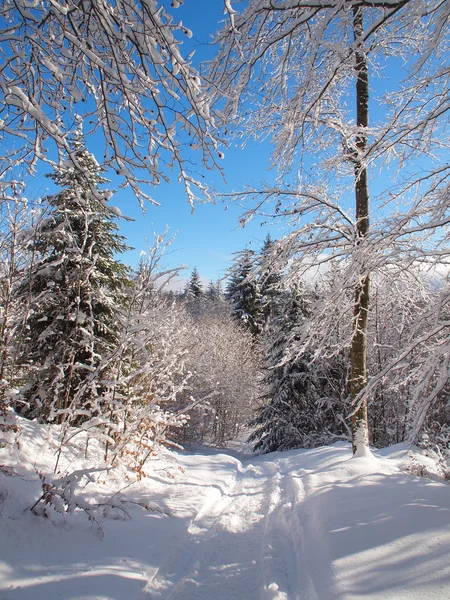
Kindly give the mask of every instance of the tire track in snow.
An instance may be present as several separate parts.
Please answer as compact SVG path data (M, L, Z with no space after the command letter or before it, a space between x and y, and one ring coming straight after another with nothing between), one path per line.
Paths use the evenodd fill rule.
M296 568L299 575L299 588L301 592L298 598L305 600L337 600L338 597L334 591L334 581L331 556L329 544L321 519L322 507L319 493L314 484L314 473L302 469L295 475L288 473L284 476L285 486L285 494L290 500L291 510L287 520L289 531L293 542L294 554L296 558Z
M162 599L167 600L204 600L234 598L245 600L338 600L334 592L329 547L320 520L320 502L314 493L314 474L304 471L291 473L287 461L279 460L244 466L238 463L234 482L225 493L212 484L210 493L186 531L186 536L154 576L150 578L138 600Z
M264 567L261 563L264 559L261 549L265 538L265 520L269 511L273 497L276 467L270 464L262 467L251 465L240 469L237 474L235 483L225 495L215 501L208 500L202 507L188 529L186 543L159 570L144 589L140 599L145 600L158 597L167 600L177 600L191 598L198 600L215 598L242 598L248 600L260 600L263 583L262 575Z

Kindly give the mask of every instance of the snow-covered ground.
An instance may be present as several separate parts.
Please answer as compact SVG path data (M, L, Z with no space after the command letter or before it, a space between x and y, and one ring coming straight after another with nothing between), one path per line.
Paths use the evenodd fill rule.
M20 477L0 474L0 600L182 600L328 600L346 599L450 600L450 485L406 473L409 460L406 448L398 446L364 458L353 459L348 445L341 443L320 449L292 451L261 456L233 455L211 450L179 454L169 453L148 463L146 478L135 484L124 466L111 473L96 473L97 480L79 491L86 501L97 502L121 488L121 499L149 504L149 511L136 504L123 504L132 519L116 520L123 511L110 509L108 518L98 518L104 538L81 510L64 519L56 512L51 519L40 518L25 510L40 497L40 481L36 472L49 473L54 465L54 450L50 452L52 434L32 423L24 423L18 448L0 450L0 464L9 464ZM69 471L89 466L81 451L76 458L76 445L65 453L63 467ZM89 460L95 460L95 447Z

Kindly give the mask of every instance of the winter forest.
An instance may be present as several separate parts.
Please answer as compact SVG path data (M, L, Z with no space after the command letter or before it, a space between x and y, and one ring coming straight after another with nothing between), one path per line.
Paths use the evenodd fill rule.
M347 589L336 574L348 566L323 531L338 531L339 514L311 530L329 512L324 495L327 469L334 486L345 480L356 493L345 500L349 513L381 492L368 493L364 479L389 487L389 511L402 519L400 494L429 494L418 518L432 523L425 506L438 505L447 515L416 543L448 544L448 482L450 478L450 242L450 3L439 0L207 0L195 4L220 3L224 15L208 39L208 60L198 61L194 48L196 9L179 17L192 0L3 0L0 13L0 539L22 539L14 527L32 531L31 549L45 535L58 547L61 523L69 542L86 521L101 537L108 536L109 518L127 521L116 535L127 541L139 533L127 522L138 509L159 515L153 530L164 537L162 520L193 510L188 533L204 543L202 553L187 546L191 562L163 543L167 555L152 578L141 564L139 593L105 583L76 595L75 588L61 588L57 574L40 589L23 566L20 576L6 569L2 598L128 599L221 597L214 586L223 585L223 598L332 600L356 598L425 598L450 598L450 575L430 583L428 574L406 589L392 585L377 591L366 577L358 588ZM225 274L206 284L197 265L189 265L183 290L171 285L184 271L167 263L174 237L169 229L155 233L137 265L128 264L124 257L131 244L120 229L126 219L113 203L127 189L144 212L156 211L158 186L176 180L192 210L205 203L238 205L241 217L235 226L245 228L257 218L263 226L263 242L236 249ZM218 532L257 531L258 514L267 515L261 540L277 558L269 569L266 552L255 570L265 575L257 590L239 569L225 576L225 554L231 547ZM260 179L235 190L228 185L225 158L230 148L251 143L270 148L270 165L261 165ZM208 543L214 552L220 548L226 586L207 569ZM216 488L232 482L241 497L225 504L231 493L215 498ZM26 542L13 542L14 561L3 556L0 565L23 561ZM332 575L319 581L320 552L329 555ZM184 486L206 485L208 501L199 509L200 490L182 491ZM316 538L323 544L308 559L299 559ZM51 191L40 195L36 182L45 176ZM299 491L300 472L312 481ZM233 458L237 445L248 453Z

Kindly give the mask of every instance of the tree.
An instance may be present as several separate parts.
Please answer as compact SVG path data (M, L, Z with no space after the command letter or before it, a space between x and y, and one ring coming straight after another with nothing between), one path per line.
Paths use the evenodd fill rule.
M432 149L449 145L433 129L445 111L440 103L441 111L429 110L430 94L439 99L443 88L430 90L421 74L424 61L417 50L423 42L427 45L429 69L436 71L435 49L438 42L446 52L447 42L441 33L449 11L438 2L431 2L425 13L416 0L362 2L326 0L322 2L270 2L251 0L240 15L228 2L229 23L217 36L218 54L208 70L215 94L226 101L221 113L228 130L235 124L241 135L270 139L274 143L273 162L281 173L277 185L245 190L233 196L254 201L242 219L247 220L263 205L267 217L285 218L290 231L283 239L276 259L301 275L315 266L339 259L343 266L342 295L332 299L348 309L347 294L352 294L350 347L353 444L353 452L364 453L368 445L367 397L367 343L370 277L389 263L410 261L410 250L423 242L415 234L423 228L414 228L414 220L432 212L422 204L411 200L411 190L419 187L421 180L416 175L422 161L432 156ZM385 107L385 119L369 127L369 71L375 84L377 62L390 67L400 54L411 66L410 76L400 93L401 101L394 106L378 78L375 86L377 103ZM398 169L398 178L391 177L377 203L386 215L392 205L394 213L369 229L369 166L378 171L387 162ZM430 169L430 191L444 186L437 179L437 173L446 168L442 157L441 164ZM322 322L317 322L325 342L332 324L325 314ZM445 219L433 220L429 218L429 230L443 225ZM347 199L352 188L355 200L352 206ZM268 201L275 203L273 212L268 214ZM404 121L404 114L409 114L409 126ZM431 30L434 43L427 42ZM423 112L429 114L424 122L421 116ZM447 77L441 72L440 84ZM416 151L408 156L408 147ZM421 137L426 128L428 137ZM439 160L437 151L432 160Z
M254 336L261 332L261 310L260 294L257 280L253 272L253 266L255 255L254 251L246 249L236 254L234 265L230 268L231 273L226 292L226 297L230 303L232 308L232 312L238 322L247 328Z
M105 181L94 158L85 148L81 135L78 130L72 142L72 150L84 171L83 176L69 163L64 164L50 176L63 190L45 199L49 209L47 218L38 224L33 233L36 257L34 263L23 272L22 282L17 290L18 298L28 307L24 320L25 338L20 348L20 363L26 383L22 391L26 406L20 410L25 414L50 421L55 420L76 423L102 414L107 371L102 359L116 349L119 335L118 327L120 309L125 305L125 293L128 282L128 269L115 257L127 248L106 202L111 193L98 187Z
M222 302L224 301L224 297L221 280L219 279L215 282L212 280L209 281L208 288L206 292L206 297L207 295L208 300L214 303Z
M191 331L191 348L185 360L191 376L184 393L186 397L180 408L184 410L186 405L192 406L188 413L190 417L186 424L182 443L194 442L199 443L210 442L221 445L236 437L249 420L257 398L259 386L258 367L258 355L250 331L244 328L226 313L201 313L195 324L195 329Z
M259 256L257 258L257 264L259 275L258 279L259 283L259 288L261 299L263 328L266 328L272 317L276 315L279 307L277 306L280 293L280 286L282 279L282 273L278 272L278 267L272 256L272 251L276 242L271 238L270 234L267 234Z
M192 204L196 188L204 189L189 169L193 149L200 149L202 165L212 167L221 154L211 133L212 125L207 96L189 57L184 57L180 50L181 40L192 35L189 29L178 22L156 1L115 0L111 3L100 0L73 3L19 0L2 4L0 11L0 30L4 55L8 57L1 64L0 92L1 134L4 151L2 175L16 165L25 163L32 173L38 160L56 165L61 157L70 161L81 177L84 170L68 140L67 134L76 115L84 120L86 133L101 133L105 143L104 168L110 167L122 176L140 200L151 199L145 187L148 183L156 185L166 178L162 165L176 168ZM174 9L180 4L172 3Z
M21 189L13 185L9 195L4 187L0 204L0 213L1 217L0 228L0 431L7 431L12 429L10 422L11 414L10 408L16 395L16 385L18 381L17 355L23 335L23 328L21 324L27 309L19 303L17 296L17 289L20 284L21 273L32 260L32 251L34 244L25 233L28 228L32 228L32 222L43 218L43 212L37 209L25 198L21 196Z
M218 316L229 317L231 313L231 308L225 297L222 285L222 282L219 278L215 283L212 279L209 283L205 293L202 311L204 315Z
M183 297L187 308L192 315L198 318L205 308L205 295L198 270L195 266L189 279L186 283Z
M111 450L111 461L125 460L140 474L145 461L163 445L173 445L177 436L176 431L185 424L187 418L181 409L183 397L192 375L186 364L195 328L194 321L183 304L178 303L163 291L169 279L178 275L179 269L164 270L160 268L160 262L172 240L165 240L167 231L162 235L155 236L155 242L141 261L128 292L127 306L122 315L119 340L111 358L113 378L109 388L108 400L111 411L111 422L110 433L114 441Z
M189 293L192 298L199 300L203 295L203 288L198 270L195 266L191 273L189 284Z
M304 290L293 289L285 292L282 312L278 317L271 320L266 339L267 348L265 381L267 392L262 398L263 404L257 417L248 424L255 429L250 436L249 441L255 442L254 449L266 452L289 449L302 446L303 436L308 433L309 428L305 426L308 416L308 403L312 405L311 398L307 398L311 393L306 361L295 359L288 359L288 352L292 332L307 315Z
M320 355L314 359L304 353L299 354L298 347L302 342L315 304L318 300L317 291L301 283L292 285L279 296L279 312L272 316L266 335L265 375L264 379L265 389L258 415L249 424L254 429L250 436L249 441L255 442L254 449L268 452L303 447L312 447L332 442L337 438L348 436L344 418L347 392L347 369L339 356L323 360ZM325 287L320 293L327 293Z
M411 443L420 441L422 434L426 434L446 452L449 428L448 395L448 360L449 298L448 282L434 273L416 269L416 273L396 274L396 280L388 279L389 286L381 298L376 297L376 310L389 312L384 319L384 331L375 331L380 363L368 385L368 392L374 395L373 418L378 418L378 435L394 437L393 442L406 440ZM386 407L386 398L390 397L391 402ZM397 304L395 312L391 308L393 303ZM393 313L396 321L390 324Z
M368 366L369 374L373 377L382 372L392 359L401 353L411 334L412 329L425 304L432 305L432 298L428 290L428 286L419 272L387 273L372 278L372 309L369 316L369 341ZM409 384L399 385L398 376L390 372L383 380L374 392L371 399L369 416L372 442L376 447L383 447L406 440L409 406L409 399L413 391ZM403 375L410 374L414 368L414 359L410 356L411 360L404 360L402 367Z

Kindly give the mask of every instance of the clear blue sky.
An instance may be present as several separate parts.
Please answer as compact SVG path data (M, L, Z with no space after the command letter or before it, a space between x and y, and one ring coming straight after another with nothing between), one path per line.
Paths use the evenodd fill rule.
M177 183L178 172L164 172L172 181L168 184L163 183L149 192L160 207L147 203L144 214L132 190L120 189L121 179L114 174L106 173L111 182L106 187L117 190L110 203L120 208L122 214L130 217L133 221L119 220L120 231L127 239L128 245L134 248L120 258L133 267L137 266L141 253L153 239L153 233L162 234L168 225L168 238L177 234L163 267L173 268L183 264L188 267L180 276L187 278L194 267L198 268L201 277L205 282L222 277L231 264L234 253L248 246L259 250L269 230L273 238L281 237L281 232L275 227L262 227L256 219L244 228L239 226L239 218L244 210L233 204L199 204L193 213L183 186ZM224 193L242 189L246 185L258 184L262 180L272 181L276 173L268 170L271 146L249 142L243 151L236 140L231 149L224 149L225 157L220 163L225 176L225 181L218 172L205 172L206 182ZM192 38L184 38L181 48L182 54L187 55L194 49L193 63L198 69L201 62L214 57L214 48L208 45L223 19L223 0L187 0L177 9L171 8L171 0L160 0L176 21L182 20L183 24L194 32ZM29 184L29 195L36 198L58 190L51 181L43 177L52 170L44 164ZM87 136L88 149L99 159L103 156L103 142Z
M260 225L260 221L256 220L243 228L239 228L239 217L244 209L232 204L224 211L224 204L207 204L198 206L193 214L181 185L176 184L176 173L171 184L162 184L153 190L152 195L160 203L160 207L149 205L144 217L131 192L119 192L112 201L136 221L122 224L122 231L135 250L127 254L125 261L134 266L139 258L139 252L145 248L145 238L152 239L152 230L161 233L168 224L171 234L178 233L167 264L174 266L184 263L191 270L195 265L204 280L214 279L222 275L230 265L233 253L247 246L259 249L268 231L274 239L282 236L281 221L268 228ZM193 61L197 66L214 55L214 49L208 45L223 19L223 0L184 0L184 4L175 10L170 7L170 0L161 0L177 21L181 19L184 25L192 30L193 38L183 40L182 50L185 55L194 49L195 53ZM274 180L276 174L268 169L271 148L269 144L248 143L243 151L236 142L233 147L225 151L225 159L221 162L227 181L222 183L217 173L208 173L209 181L225 192L240 190L245 186ZM395 88L403 74L400 64L396 65L390 59L390 68L386 69L382 86L386 89ZM376 120L379 114L376 103L373 107L372 117Z
M153 232L161 235L168 226L168 238L177 234L163 267L173 268L183 264L187 266L181 277L188 278L191 270L196 266L204 283L222 277L231 264L234 253L246 247L260 248L269 229L273 238L280 237L281 233L274 227L262 227L257 219L244 228L239 226L239 218L244 210L233 204L205 204L199 204L193 214L183 186L177 183L178 172L164 172L172 181L168 184L163 183L149 191L160 207L148 203L144 214L132 190L120 189L121 179L114 174L105 173L110 180L107 188L118 190L111 200L111 204L120 208L122 214L130 217L133 221L119 220L120 231L127 239L128 245L134 248L120 258L133 267L137 266L141 253L153 239ZM256 184L264 180L271 181L276 173L267 170L270 156L270 146L249 142L243 151L235 141L233 148L224 149L225 157L220 163L225 175L225 182L218 172L205 172L206 182L224 193L242 189L246 184ZM214 56L214 49L208 45L223 19L223 0L187 0L177 9L171 8L171 0L160 0L177 21L181 20L194 33L192 38L184 37L181 51L185 56L194 50L193 64L198 68L200 63ZM27 182L27 194L34 199L59 191L52 181L43 176L52 170L48 165L41 164L38 173ZM87 135L87 148L100 160L103 155L103 141Z
M221 276L230 265L233 252L240 250L250 243L252 247L259 248L269 230L274 238L280 235L275 228L262 227L257 220L244 228L239 227L239 217L243 210L236 205L228 205L226 211L224 203L199 205L193 214L182 186L176 183L177 174L173 172L171 184L162 184L152 191L152 196L161 206L148 205L144 216L130 190L118 191L111 202L136 221L128 223L122 222L121 230L135 250L126 254L125 261L133 266L138 262L140 250L145 250L145 238L152 239L152 231L162 233L168 224L170 234L178 233L166 265L175 266L185 263L191 270L196 265L202 278L208 280ZM164 2L177 21L181 19L193 32L193 38L183 41L182 52L186 54L195 49L193 61L196 65L213 55L213 50L206 45L219 26L219 22L223 17L223 0L185 0L185 4L175 10L170 7L170 2ZM251 142L244 150L236 147L225 151L225 158L221 162L226 178L224 183L216 172L207 174L207 178L224 192L240 189L246 184L256 184L263 179L270 179L275 175L266 171L271 149Z

